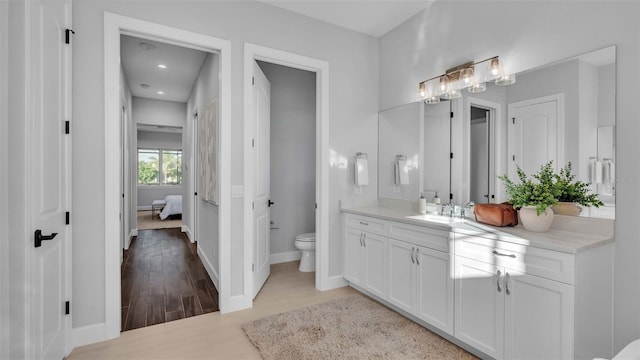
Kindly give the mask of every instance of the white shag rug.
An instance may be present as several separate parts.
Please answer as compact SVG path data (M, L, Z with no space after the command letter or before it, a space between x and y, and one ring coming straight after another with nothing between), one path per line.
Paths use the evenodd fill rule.
M306 359L476 359L476 357L423 327L372 300L360 295L352 295L343 298L280 314L265 317L242 325L244 331L251 341L258 349L262 357L267 360Z

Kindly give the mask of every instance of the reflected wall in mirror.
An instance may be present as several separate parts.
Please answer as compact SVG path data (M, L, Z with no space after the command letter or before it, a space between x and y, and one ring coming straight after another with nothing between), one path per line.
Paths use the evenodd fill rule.
M379 198L416 201L422 191L429 203L436 193L444 200L448 201L450 190L450 102L444 101L434 105L426 105L421 101L389 109L379 113L379 160L378 172L379 185L378 194Z
M570 161L578 180L591 183L592 192L598 192L606 207L582 209L581 216L614 218L614 191L615 167L613 126L615 122L615 45L570 59L518 74L518 83L505 87L488 84L486 92L473 94L464 93L463 97L453 101L454 113L462 114L452 120L452 152L462 156L454 156L452 164L452 191L457 202L472 200L476 202L501 202L507 199L500 181L495 181L497 175L507 174L514 179L516 167L520 167L528 174L537 172L540 166L552 159L557 171ZM483 110L486 116L481 120Z
M501 182L495 178L503 174L514 175L518 165L529 174L537 171L542 164L553 159L557 170L570 161L579 180L590 183L593 191L598 193L605 206L600 208L584 208L580 215L607 218L615 218L615 101L616 47L612 46L517 74L517 82L509 86L497 86L487 82L487 90L481 93L463 92L462 98L427 106L421 102L411 103L381 112L379 118L379 197L415 201L423 190L429 203L437 189L444 204L451 194L451 202L460 204L471 200L475 202L501 202L507 199ZM395 182L395 157L398 153L407 156L409 184L397 186ZM448 118L449 112L453 112L453 118Z

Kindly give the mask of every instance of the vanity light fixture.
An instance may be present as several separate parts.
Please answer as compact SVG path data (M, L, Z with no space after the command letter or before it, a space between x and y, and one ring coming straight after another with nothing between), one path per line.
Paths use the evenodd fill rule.
M471 93L478 93L486 90L486 82L490 81L494 81L496 85L509 85L515 83L515 75L511 74L505 74L501 63L498 56L496 56L477 62L471 61L446 70L444 74L420 82L418 92L419 98L429 104L436 104L442 99L455 99L461 97L461 90L466 89Z

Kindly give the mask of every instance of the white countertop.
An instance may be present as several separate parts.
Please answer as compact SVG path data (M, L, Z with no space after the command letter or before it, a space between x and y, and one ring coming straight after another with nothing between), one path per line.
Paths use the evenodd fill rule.
M598 219L556 215L551 229L547 232L542 233L525 230L521 225L514 227L495 227L478 223L469 218L463 219L431 214L423 215L411 210L383 207L360 208L342 209L344 213L374 217L378 218L451 231L457 233L476 236L568 253L577 253L583 250L613 242L613 220Z

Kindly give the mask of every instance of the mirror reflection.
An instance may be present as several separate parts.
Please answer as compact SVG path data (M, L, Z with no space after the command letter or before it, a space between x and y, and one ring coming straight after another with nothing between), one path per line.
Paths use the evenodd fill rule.
M517 165L527 173L536 172L542 164L552 160L557 170L570 161L578 180L590 183L593 191L598 193L605 206L600 208L584 208L580 215L614 219L615 213L615 46L603 49L517 74L517 82L509 86L497 86L488 82L486 91L479 93L462 92L461 98L432 105L416 102L381 112L379 118L379 197L415 201L423 191L429 203L437 190L443 203L450 201L459 204L471 201L478 203L506 201L506 196L501 183L495 177L506 173L513 178ZM397 184L395 155L406 155L410 184Z

